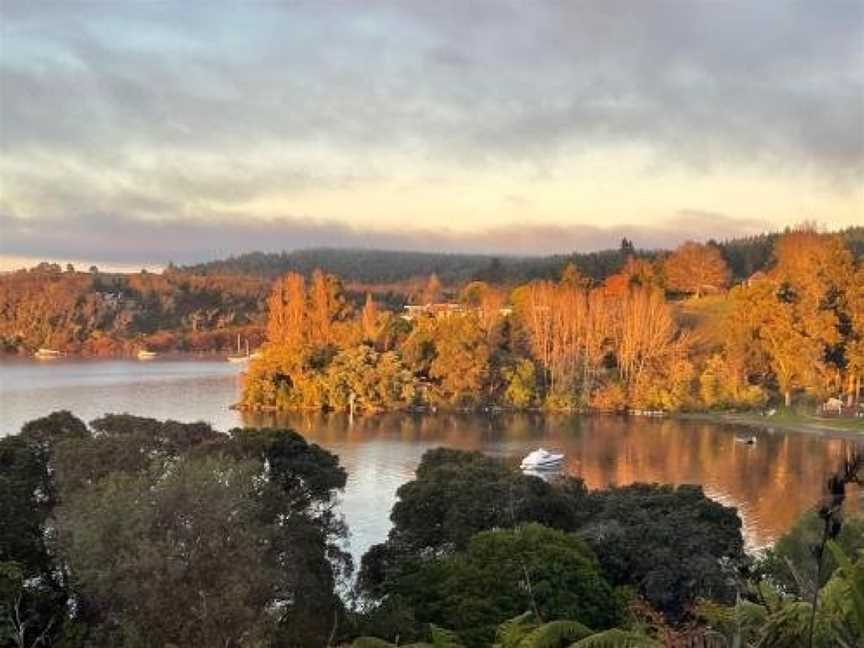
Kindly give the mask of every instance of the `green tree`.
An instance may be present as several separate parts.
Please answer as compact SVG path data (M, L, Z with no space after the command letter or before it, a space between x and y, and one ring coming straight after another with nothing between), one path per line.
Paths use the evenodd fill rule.
M783 592L803 597L809 596L817 585L816 578L817 566L813 556L812 548L820 543L825 524L815 511L809 511L800 517L794 526L776 541L774 545L758 563L759 570L772 579ZM846 519L834 541L841 551L853 556L864 547L864 516L856 516ZM837 568L837 564L830 553L824 556L818 587L824 587Z
M743 564L744 552L741 523L736 511L706 497L700 487L683 485L635 484L591 492L585 505L589 510L589 521L578 530L595 551L606 574L612 584L633 586L655 608L676 621L698 597L728 602L734 599L735 591L724 563L731 568Z
M534 524L510 530L485 531L472 538L466 550L442 559L423 562L418 570L404 573L393 588L397 593L413 604L418 621L446 625L456 631L467 646L486 646L491 643L499 622L530 608L543 619L569 618L601 629L612 626L619 620L621 609L620 598L602 576L599 566L589 547L578 537Z
M290 430L235 430L222 435L203 423L188 424L124 415L108 415L93 422L94 437L65 439L54 446L51 468L57 476L61 506L55 510L57 546L69 571L68 580L78 586L76 608L91 611L96 643L131 645L240 645L264 637L278 645L301 646L323 643L344 609L335 592L337 584L351 573L351 560L342 547L347 530L336 508L336 491L344 487L346 476L336 457Z
M155 483L149 476L113 473L71 497L59 508L57 525L60 544L78 588L104 611L104 634L129 647L174 644L180 646L212 645L234 646L263 632L268 622L268 608L282 583L278 563L267 555L276 529L262 523L262 504L255 494L260 465L250 462L206 458L180 461Z
M481 398L490 374L490 349L476 315L470 314L461 316L443 317L437 320L434 332L435 357L430 366L429 376L437 381L442 397L445 401L455 404L468 404L476 402Z
M89 434L85 424L64 410L27 423L20 434L0 438L0 571L0 637L7 631L14 646L25 646L59 644L61 636L73 632L74 623L67 615L67 604L71 595L63 566L49 546L51 519L58 498L52 463L55 445L66 439L81 438Z
M328 367L324 380L324 386L327 404L331 409L344 410L353 404L359 410L374 411L397 408L409 404L414 398L414 379L410 372L404 367L396 354L392 352L379 353L369 345L361 345L338 352Z
M504 392L504 400L515 407L520 408L529 407L537 401L536 386L537 377L534 363L526 358L520 358L512 365L504 369L502 373L506 383L506 388Z

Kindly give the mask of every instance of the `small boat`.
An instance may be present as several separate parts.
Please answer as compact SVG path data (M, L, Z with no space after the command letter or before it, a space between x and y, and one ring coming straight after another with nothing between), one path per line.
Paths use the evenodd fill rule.
M754 435L749 436L751 437L747 437L737 436L735 437L735 441L746 445L756 445L757 441L757 437Z
M522 470L539 470L560 469L564 458L564 454L552 453L540 447L526 456L521 463Z
M40 348L35 352L34 357L41 359L49 359L58 358L62 356L61 352L57 350L46 348Z
M233 363L242 363L247 362L250 358L249 343L247 338L246 343L246 352L241 354L240 343L240 334L237 337L237 352L227 356L227 361Z
M156 352L147 350L146 349L138 350L137 357L140 360L147 360L155 358L158 354Z

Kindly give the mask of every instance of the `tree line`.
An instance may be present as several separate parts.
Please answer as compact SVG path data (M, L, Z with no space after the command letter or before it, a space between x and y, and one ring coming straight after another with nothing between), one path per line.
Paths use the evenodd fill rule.
M348 530L335 506L348 478L337 457L289 429L235 429L223 434L202 423L182 423L109 413L87 425L68 412L55 412L0 440L0 647L6 648L115 646L120 648L218 646L226 648L335 646L380 647L393 645L550 647L728 645L767 648L859 646L864 633L864 518L842 514L848 485L862 480L864 459L849 448L822 503L762 556L746 556L737 511L707 498L698 486L639 484L589 492L580 479L569 477L548 481L521 473L511 464L476 453L439 448L425 453L412 480L399 487L388 538L364 554L356 581L346 545Z
M0 350L7 352L30 353L42 347L73 354L96 355L123 355L145 348L160 351L209 351L234 349L237 333L248 339L256 346L262 339L265 303L269 287L268 281L242 276L196 276L170 268L159 274L146 272L126 274L100 272L96 267L85 273L70 268L65 271L52 264L41 264L33 268L3 275L0 279Z
M334 248L316 248L277 253L253 252L220 260L186 266L182 269L194 274L245 275L274 279L289 272L310 275L316 268L341 277L348 283L393 284L436 273L446 284L458 284L474 280L512 284L538 279L555 279L563 267L572 263L583 274L598 282L615 273L630 256L653 259L666 254L663 250L638 249L632 240L624 238L619 247L595 252L528 257L460 254ZM776 232L712 242L721 252L736 280L745 278L769 265L774 244L783 233ZM864 255L864 227L851 227L838 232L857 258Z
M631 240L623 239L619 248L591 253L524 258L363 250L304 250L273 255L259 253L182 268L170 264L162 273L106 273L93 266L86 272L46 262L25 270L0 275L0 352L30 353L42 346L77 355L128 355L144 347L159 351L228 351L234 347L238 333L256 348L263 338L267 297L274 280L290 271L310 279L315 268L342 278L345 299L359 312L368 292L381 309L398 310L408 303L426 303L430 275L453 297L471 283L482 282L508 294L517 286L536 281L558 281L564 268L573 268L592 285L650 284L680 295L689 293L690 273L710 272L718 256L733 285L773 266L777 242L792 231L710 243L707 247L718 254L704 266L698 266L700 254L676 276L674 267L667 268L668 251L639 250ZM864 255L864 228L856 227L835 234L855 259ZM705 282L694 291L697 296L723 288Z
M354 409L372 411L409 407L540 407L571 410L664 410L762 407L775 401L790 406L795 395L814 401L839 396L848 406L859 400L864 369L864 263L857 260L841 236L803 227L780 236L774 241L770 265L737 284L718 246L687 242L668 255L651 260L631 255L617 272L599 283L568 264L556 280L540 279L510 286L480 281L447 287L433 274L415 295L418 306L409 312L385 309L369 292L361 308L336 276L316 269L309 280L297 272L276 279L268 301L267 339L262 358L252 363L246 376L242 405L252 409Z

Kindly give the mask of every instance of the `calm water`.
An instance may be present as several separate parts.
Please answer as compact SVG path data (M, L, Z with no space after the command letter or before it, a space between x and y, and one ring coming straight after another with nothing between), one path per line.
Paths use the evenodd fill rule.
M177 360L137 361L5 361L0 366L0 435L16 432L24 422L58 409L68 409L87 422L106 412L120 412L186 421L204 420L223 430L242 425L288 425L337 454L350 474L342 505L352 532L351 551L358 557L371 544L383 540L389 527L389 514L398 486L410 478L424 450L443 445L486 452L516 462L537 445L566 452L566 471L582 477L591 488L637 481L701 483L710 496L739 509L750 547L768 544L819 498L824 478L835 467L843 440L771 430L757 431L758 443L753 447L734 442L735 435L753 433L738 427L700 422L622 418L601 416L580 417L513 414L490 416L441 414L429 416L395 414L351 420L344 416L280 416L242 415L227 408L239 395L239 367L222 361ZM855 493L852 509L861 508Z

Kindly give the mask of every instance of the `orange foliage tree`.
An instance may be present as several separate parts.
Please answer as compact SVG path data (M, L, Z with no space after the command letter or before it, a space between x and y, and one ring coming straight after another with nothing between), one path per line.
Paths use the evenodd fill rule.
M673 291L677 292L693 294L698 298L705 292L719 292L728 286L730 274L728 267L718 248L712 245L706 245L693 242L686 242L677 248L667 259L664 264L664 270L667 287Z

